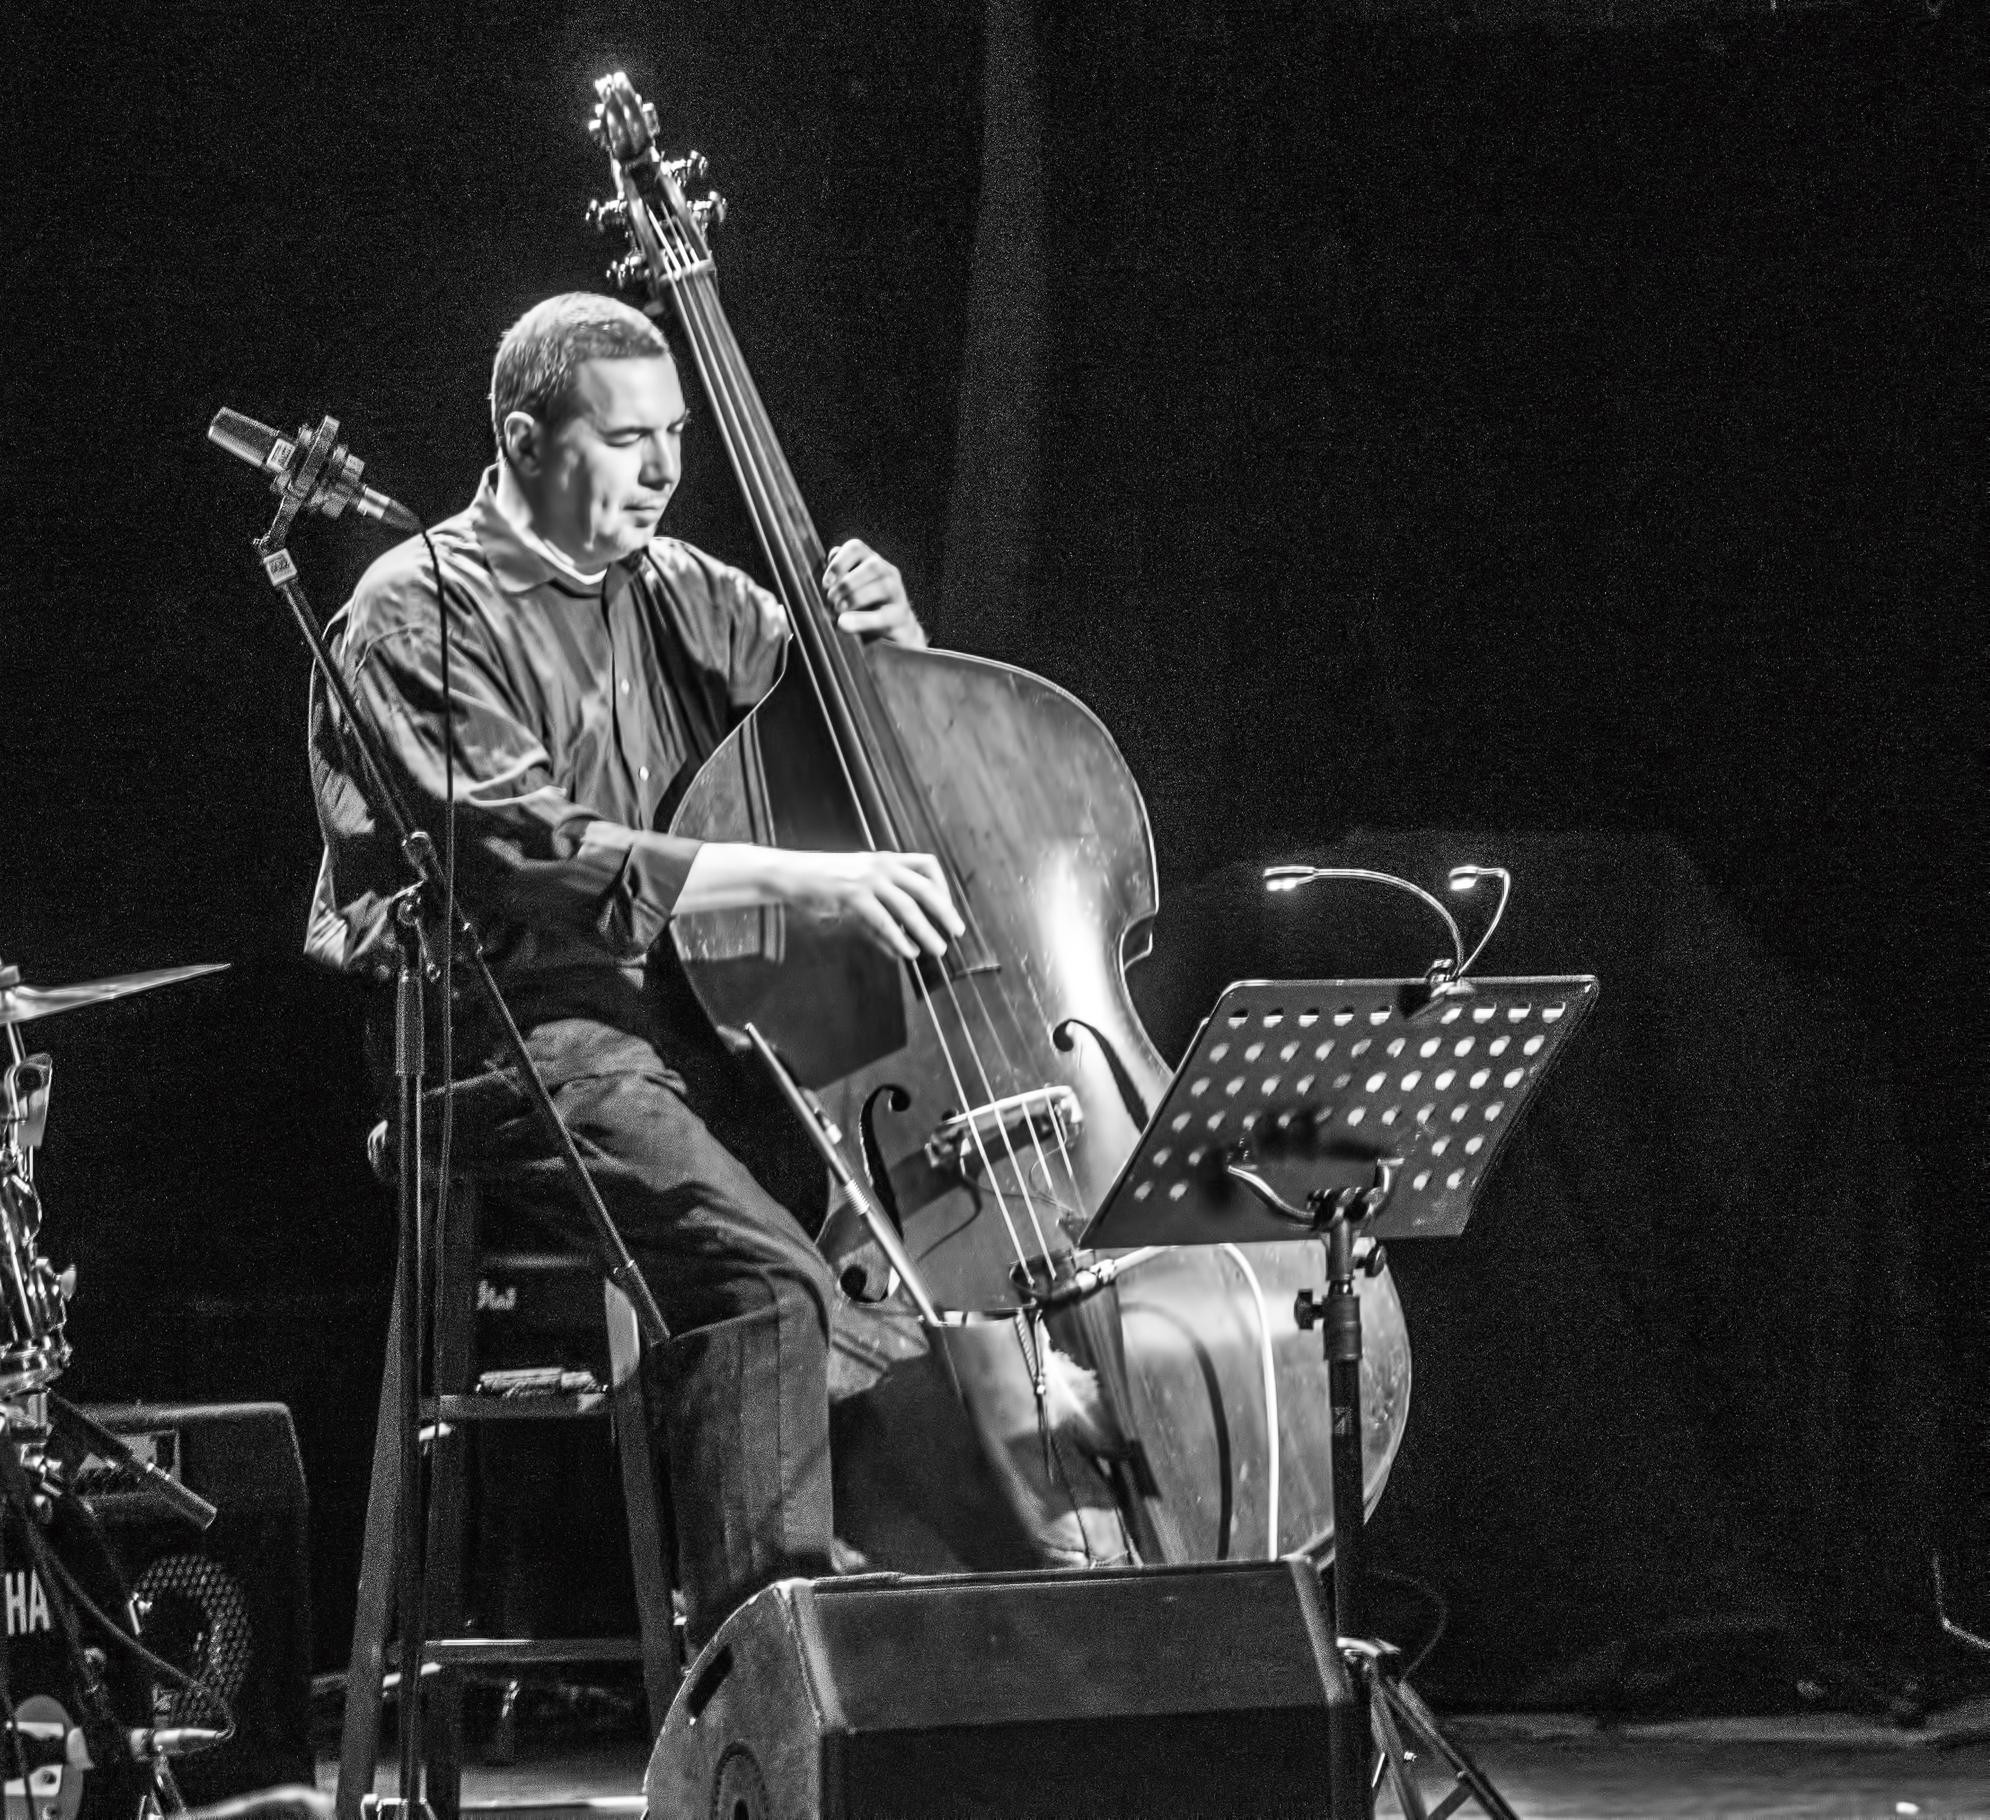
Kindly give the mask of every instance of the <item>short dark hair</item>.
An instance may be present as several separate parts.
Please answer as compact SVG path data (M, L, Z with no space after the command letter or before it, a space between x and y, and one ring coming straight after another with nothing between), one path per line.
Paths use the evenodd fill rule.
M493 432L502 458L504 420L513 411L524 411L552 429L571 416L576 375L581 364L590 359L653 358L671 354L669 344L657 325L637 310L613 298L590 293L566 293L549 298L529 309L503 336L493 366L490 400Z

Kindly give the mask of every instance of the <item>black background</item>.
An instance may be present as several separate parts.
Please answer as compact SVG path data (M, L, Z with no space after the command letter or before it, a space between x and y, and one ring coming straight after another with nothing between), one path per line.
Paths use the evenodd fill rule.
M1316 9L1155 2L1047 10L1037 22L1041 286L1024 286L1036 413L1022 602L986 616L949 548L958 405L973 332L984 31L970 11L874 0L840 9L431 6L399 15L192 5L95 29L79 9L27 8L9 61L0 952L38 985L185 960L229 959L230 974L44 1027L59 1079L43 1174L51 1255L81 1266L69 1390L92 1397L281 1396L295 1407L312 1492L320 1662L344 1655L392 1235L359 1153L368 1120L353 995L297 954L318 848L302 750L304 655L247 551L270 501L202 437L220 404L283 425L332 410L378 483L431 520L460 506L488 452L483 394L496 337L537 297L597 283L603 253L580 220L606 169L583 135L591 76L619 65L662 107L665 141L703 148L733 209L718 250L727 305L824 534L863 533L895 558L940 641L1022 659L1088 699L1118 736L1152 810L1170 943L1251 970L1213 870L1372 829L1477 828L1479 849L1575 830L1672 843L1734 946L1850 1022L1868 1099L1903 1142L1883 1263L1926 1285L1933 1319L1862 1343L1910 1348L1938 1406L1933 1531L1978 1548L1987 1368L1980 1048L1981 677L1972 605L1983 593L1983 43L1973 19L1878 7L1559 31L1352 24ZM699 424L671 529L751 564L721 455ZM293 545L320 606L335 605L383 540L345 522L306 526Z

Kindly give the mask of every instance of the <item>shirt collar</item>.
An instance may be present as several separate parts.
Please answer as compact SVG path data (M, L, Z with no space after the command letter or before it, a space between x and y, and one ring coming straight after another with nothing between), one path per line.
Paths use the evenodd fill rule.
M485 470L471 512L472 527L495 579L507 593L522 594L547 586L572 599L594 599L618 593L629 573L627 566L619 562L611 564L604 579L588 585L557 568L527 541L496 501L497 470L494 464Z

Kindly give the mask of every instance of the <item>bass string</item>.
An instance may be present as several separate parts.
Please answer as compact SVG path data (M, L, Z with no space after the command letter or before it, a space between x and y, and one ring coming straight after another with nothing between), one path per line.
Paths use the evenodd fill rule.
M1090 1214L1072 1156L1071 1139L1055 1097L1048 1097L1048 1110L1053 1132L1053 1147L1061 1165L1073 1208L1081 1214ZM1021 954L1018 963L1038 1028L1048 1040L1056 1027L1027 954ZM1016 996L1006 975L999 986L998 1003L1007 1017L1025 1054L1030 1052L1026 1021L1017 1006ZM1044 1175L1047 1195L1056 1193L1055 1175L1043 1150L1034 1120L1029 1129ZM993 1014L987 1010L985 989L980 977L969 976L969 987L982 1003L983 1014L1000 1043L999 1027ZM1005 1061L1005 1065L1014 1073L1014 1065ZM1136 1145L1141 1134L1135 1131Z
M1008 1119L999 1117L997 1128L1019 1193L1038 1245L1037 1259L1047 1271L1051 1265L1051 1252L1029 1183L1028 1172L1019 1158ZM941 968L941 975L963 1037L981 1080L986 1104L995 1105L1008 1096L998 1093L959 999L953 976ZM991 1021L989 1031L997 1046L1012 1094L1019 1077ZM987 1179L1000 1204L1001 1190L992 1174ZM1031 1260L1024 1259L1026 1275L1031 1271ZM1025 1124L1029 1124L1025 1100Z
M969 987L998 1054L1009 1094L1031 1086L1004 1043L999 1023L987 1006L988 990L983 975L968 974ZM954 975L944 972L942 978L989 1103L1000 1097L974 1037L972 1019L961 1003ZM1050 1266L1051 1250L1029 1189L1028 1174L1003 1126L1004 1146L1038 1241L1040 1261ZM772 458L793 502L793 514L819 554L821 544L784 456L769 434ZM845 672L841 679L853 703L864 700L852 660L839 639L826 640L831 659ZM994 993L1025 1054L1031 1048L1005 974ZM1058 1153L1074 1204L1082 1207L1083 1198L1061 1118L1055 1120ZM1057 1190L1055 1174L1044 1151L1033 1119L1027 1126L1046 1194L1054 1196ZM975 905L962 886L959 907L984 945L988 945ZM1025 968L1026 980L1045 1038L1053 1027L1034 980ZM740 379L762 423L768 420L749 372L742 365ZM872 733L879 744L896 732L887 726L883 733ZM722 315L714 286L710 294L710 307Z
M823 653L839 671L853 729L880 746L891 730L874 726L855 676L852 656L835 632L813 579L820 568L820 542L733 338L726 325L714 288L702 285L696 300L729 367L728 378L754 439L755 453L776 503L784 503L789 535L804 548L804 560L795 565L796 579L808 588L807 603L819 611ZM928 985L917 965L910 971L965 1114L974 1150L1011 1238L1011 1249L1027 1274L1031 1264L1009 1214L997 1171L978 1122L971 1116L972 1098ZM1048 1259L1049 1245L1026 1170L1006 1123L997 1128L999 1137L1041 1259ZM941 969L941 976L954 1003L960 1036L985 1104L1003 1098L952 984L952 976Z
M769 520L758 528L772 563L778 549L783 583L799 637L805 637L823 676L816 694L833 728L840 727L852 751L840 755L854 787L860 777L876 816L888 825L871 831L873 848L883 843L878 837L891 832L892 808L885 791L875 732L867 723L864 700L848 656L837 638L819 582L827 556L732 331L709 272L685 279L680 298L697 309L724 370L737 429L755 464Z
M970 975L971 986L989 1035L1000 1057L1000 1072L1005 1079L1005 1089L999 1090L975 1034L973 1020L961 1002L953 974L942 971L942 979L986 1103L994 1102L1028 1085L1002 1041L1000 1027L986 1007L986 990L979 976ZM820 554L820 542L784 457L769 428L765 454L770 472L775 476L777 489L791 500L790 521L805 535L814 554ZM1002 1144L1037 1243L1039 1261L1049 1266L1051 1249L1029 1180L1029 1172L1017 1152L1006 1122L1000 1129ZM827 656L842 673L839 678L853 707L853 720L864 727L870 720L867 707L851 653L831 631L823 636ZM750 400L756 422L764 425L768 421L750 374L741 362L737 378L742 394ZM1054 1176L1031 1122L1030 1132L1046 1191L1054 1189ZM1023 1024L1004 986L997 994L1020 1038ZM965 919L973 921L980 934L977 910L963 888L959 907ZM896 732L889 727L868 727L872 740L880 746ZM723 321L715 288L711 288L702 300ZM956 1092L963 1091L954 1062L942 1036L941 1041L955 1075ZM1075 1196L1078 1184L1066 1150L1064 1160ZM996 1177L983 1154L982 1159L987 1181L995 1188ZM922 992L927 992L929 1013L933 1010L927 990L921 980ZM958 878L959 867L952 868Z
M1032 1278L1032 1261L1024 1250L978 1124L969 1107L965 1114L966 1126L982 1165L983 1177L1011 1236L1012 1245L1026 1282ZM1006 1123L997 1127L1030 1224L1037 1238L1039 1259L1046 1256L1043 1228ZM957 1093L966 1107L968 1096L944 1036L942 1025L930 991L915 965L910 971L947 1060ZM994 1104L998 1097L970 1028L963 1019L960 1028L981 1083L985 1103ZM951 977L942 972L949 994L953 997Z
M969 973L966 981L1001 1059L1002 1069L1014 1092L1017 1082L1030 1092L1026 1073L1017 1065L1004 1040L1000 1022L988 1006L989 989L984 975ZM1063 1120L1051 1092L1052 1082L1038 1083L1045 1093L1055 1136L1055 1147L1068 1184L1072 1206L1081 1213L1086 1211ZM1025 1055L1030 1053L1026 1022L1018 1008L1005 967L998 981L995 997ZM1058 1183L1042 1144L1037 1119L1026 1117L1025 1124L1041 1175L1043 1190L1053 1210L1057 1208ZM1053 1026L1026 955L1016 957L1044 1038L1048 1040ZM950 974L945 976L948 993L964 1031L972 1030L967 1012L961 1005L955 978ZM1054 1271L1054 1260L1040 1221L1033 1219L1042 1261L1047 1271ZM1027 1179L1019 1168L1017 1177L1027 1195Z
M778 534L776 504L745 416L723 370L724 346L729 337L722 321L712 322L688 278L673 286L673 299L718 421L721 435L769 566L790 605L791 622L799 617L792 608L799 586L790 543ZM827 724L833 729L836 723L819 655L806 635L798 635L792 642L801 659L808 683ZM868 811L842 741L832 741L866 842L877 844Z
M790 585L808 590L808 604L817 607L822 617L808 622L820 629L821 655L846 673L838 678L849 705L853 732L870 732L873 743L883 743L878 730L867 726L869 717L852 671L850 655L827 626L827 608L814 589L821 544L725 317L715 289L706 278L687 283L685 300L697 311L706 344L716 355L715 368L722 367L731 416L741 429L759 475L764 496L786 521L786 536L778 540L788 553L801 546L801 560L786 563ZM1049 1251L1025 1169L1004 1126L1001 1138L1042 1256ZM986 1100L1000 1097L969 1020L960 1013L960 1032ZM917 983L963 1105L970 1098L923 979ZM976 1142L985 1177L999 1197L998 1177L981 1143ZM970 1122L971 1133L979 1141L979 1127ZM1017 1243L1018 1261L1027 1264Z
M710 278L702 273L684 284L708 326L709 337L726 356L729 382L739 402L737 413L751 433L768 492L786 519L789 537L807 552L796 579L805 575L812 590L821 552L820 541L738 347ZM1052 1266L1052 1247L1030 1186L1030 1175L1005 1123L1000 1128L1001 1141L1045 1269ZM998 1090L951 974L941 975L987 1104L1006 1096ZM1028 1086L1003 1040L1000 1026L987 1004L988 992L980 977L970 975L971 990L990 1039L997 1051L1009 1094ZM850 657L832 631L824 631L822 656L843 673L837 677L859 730L867 719ZM1056 1178L1033 1120L1025 1120L1046 1194L1056 1195ZM1059 1118L1057 1148L1074 1203L1082 1205L1082 1194ZM995 995L1020 1041L1023 1037L1023 1022L1005 982ZM935 1015L934 1028L964 1103L967 1097L958 1069ZM1000 1199L996 1176L982 1151L985 1178ZM1040 1016L1044 1011L1033 980L1028 982ZM964 891L961 908L967 917L976 914ZM922 980L921 986L930 1017L935 1012ZM881 744L884 734L871 728L872 738Z
M816 701L833 728L841 718L860 749L867 719L848 653L824 626L827 606L813 593L821 544L724 313L706 264L689 256L694 249L675 221L667 217L652 224L675 239L681 275L670 288L727 435L728 452L749 503L765 553L791 599L820 609L821 619L797 612L797 627ZM869 823L853 757L867 774L873 801L889 816L872 752L847 753L838 741L838 757L861 822ZM1048 1263L1049 1246L1025 1169L1004 1123L1001 1138L1042 1258ZM1019 1263L1029 1268L976 1121L968 1116L968 1134L998 1205ZM949 994L986 1100L1000 1098L968 1017L948 977ZM961 1101L970 1098L930 995L914 972L921 999ZM1014 1075L1014 1064L984 1003L983 1014L1002 1054L1005 1073ZM1047 1192L1053 1178L1032 1121L1031 1134ZM842 718L833 712L832 699L839 696L847 706ZM975 910L963 893L963 908L971 917ZM866 826L865 835L876 845L875 831Z
M979 976L969 975L968 986L978 1003L1006 1075L1012 1081L1028 1079L1010 1054L999 1023L987 1007L985 988ZM1043 1148L1037 1119L1029 1114L1026 1102L1024 1123L1054 1217L1058 1207L1056 1177ZM1058 1137L1058 1148L1071 1189L1072 1204L1082 1210L1082 1195L1068 1148L1063 1142L1061 1117L1057 1113L1055 1100L1051 1093L1052 1083L1044 1082L1042 1086ZM1020 1042L1024 1036L1022 1020L1005 985L998 996ZM1036 1222L1041 1259L1047 1269L1054 1267L1054 1260L1041 1223ZM967 1028L967 1014L960 1004L958 991L952 976L947 976L948 991L964 1029Z
M716 289L707 278L703 302L715 321L722 325L737 360L736 382L754 423L765 428L763 453L781 501L785 502L794 535L811 558L806 567L810 597L821 615L821 655L849 707L851 730L863 746L887 817L891 814L882 781L890 776L894 790L914 774L867 667L857 660L858 642L838 634L816 580L826 563L826 553L753 380L730 333ZM975 905L963 889L957 906L976 941L988 946ZM936 825L930 830L936 846L944 851L944 839ZM897 774L884 761L888 751L898 758ZM948 857L946 864L957 881L961 868Z
M868 671L854 659L855 642L836 637L816 580L826 560L822 542L776 436L750 370L740 354L709 270L701 269L682 282L697 289L698 305L730 356L732 383L743 409L744 421L755 438L775 505L787 520L789 538L806 554L802 568L811 601L817 605L824 627L819 655L851 709L850 731L866 748L864 755L875 777L882 778L888 768L880 764L880 751L888 744L897 752L904 775L912 774L886 715L882 733L876 723L880 709ZM959 908L975 939L985 941L974 904L963 891ZM879 801L890 814L881 783L877 785ZM957 878L959 866L950 867Z
M786 521L785 548L802 547L804 560L792 565L791 585L808 587L814 604L814 577L820 566L821 542L728 324L715 286L706 273L685 280L680 293L683 303L694 305L703 321L707 341L725 362L734 420L752 443L766 497ZM821 635L821 657L840 674L835 679L850 707L851 730L881 745L886 735L867 724L870 720L851 656L830 630ZM1002 1143L1037 1242L1039 1259L1048 1267L1052 1250L1030 1188L1030 1175L1005 1125L1001 1129ZM1001 1098L951 974L942 975L986 1102ZM1001 1069L1011 1094L1024 1082L995 1019L987 1010L985 991L977 977L973 989L985 1023L1001 1058ZM1055 1175L1044 1152L1033 1120L1028 1127L1045 1192L1055 1194ZM1060 1152L1074 1197L1082 1199L1059 1122ZM935 1029L963 1100L968 1096L936 1019ZM1023 1024L1005 988L998 996L1020 1039ZM979 920L963 889L960 906L965 918ZM874 776L882 768L866 754ZM991 1169L986 1178L993 1188L997 1179ZM823 685L817 682L818 701L822 701ZM763 543L776 542L763 532Z
M1055 1136L1055 1147L1064 1171L1074 1206L1079 1212L1087 1212L1060 1111L1053 1096L1046 1099ZM1018 963L1043 1035L1048 1040L1054 1027L1036 979L1024 955ZM997 999L1015 1032L1019 1045L1028 1050L1026 1026L1006 977ZM1055 1178L1043 1150L1035 1121L1029 1127L1048 1192L1055 1191ZM969 985L982 1005L983 1014L1000 1045L1000 1028L993 1014L987 1010L985 989L979 977L969 976ZM1014 1064L1007 1059L1005 1046L1005 1065L1014 1073ZM1043 1084L1048 1095L1051 1082Z
M820 547L717 300L715 288L693 276L673 285L673 298L721 423L721 430L767 558L790 601L791 617L799 623L813 606L826 617L826 606L818 600L812 568ZM839 724L829 699L835 684L820 673L834 648L833 636L808 637L823 624L819 618L795 630L812 691L832 730ZM1013 1254L1026 1274L1031 1266L1023 1239L997 1186L999 1177L976 1120L967 1117L967 1135L989 1183ZM928 989L915 964L909 972L962 1108L970 1109L971 1096ZM842 740L836 741L840 766L870 846L879 845ZM1025 1175L1010 1143L1009 1158L1042 1252L1044 1243ZM985 1094L996 1097L984 1063L964 1021L961 1027Z
M694 312L713 360L707 383L725 391L728 417L736 441L735 464L752 470L751 500L761 541L788 603L796 641L808 655L816 697L838 746L838 756L864 826L864 837L873 850L887 844L901 846L865 706L848 673L847 653L840 649L818 579L825 559L818 539L708 276L701 274L687 281L680 292L680 313Z

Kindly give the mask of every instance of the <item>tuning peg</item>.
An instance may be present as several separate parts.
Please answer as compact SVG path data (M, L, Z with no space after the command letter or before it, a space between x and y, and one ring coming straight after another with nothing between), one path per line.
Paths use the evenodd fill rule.
M708 171L708 162L704 155L694 149L681 158L665 161L663 167L666 174L681 187L690 182L702 180Z
M633 252L610 264L606 271L607 280L617 288L632 288L648 279L648 267L641 253Z
M591 142L598 148L607 150L607 132L605 120L605 107L599 103L587 123L587 134Z
M599 232L625 231L628 223L628 213L626 199L592 200L587 206L586 217L589 224Z
M641 105L642 115L650 138L653 142L660 134L659 117L653 104L645 100Z
M696 221L701 233L708 234L716 227L722 225L726 217L727 207L724 197L715 191L707 196L689 204L689 210Z

